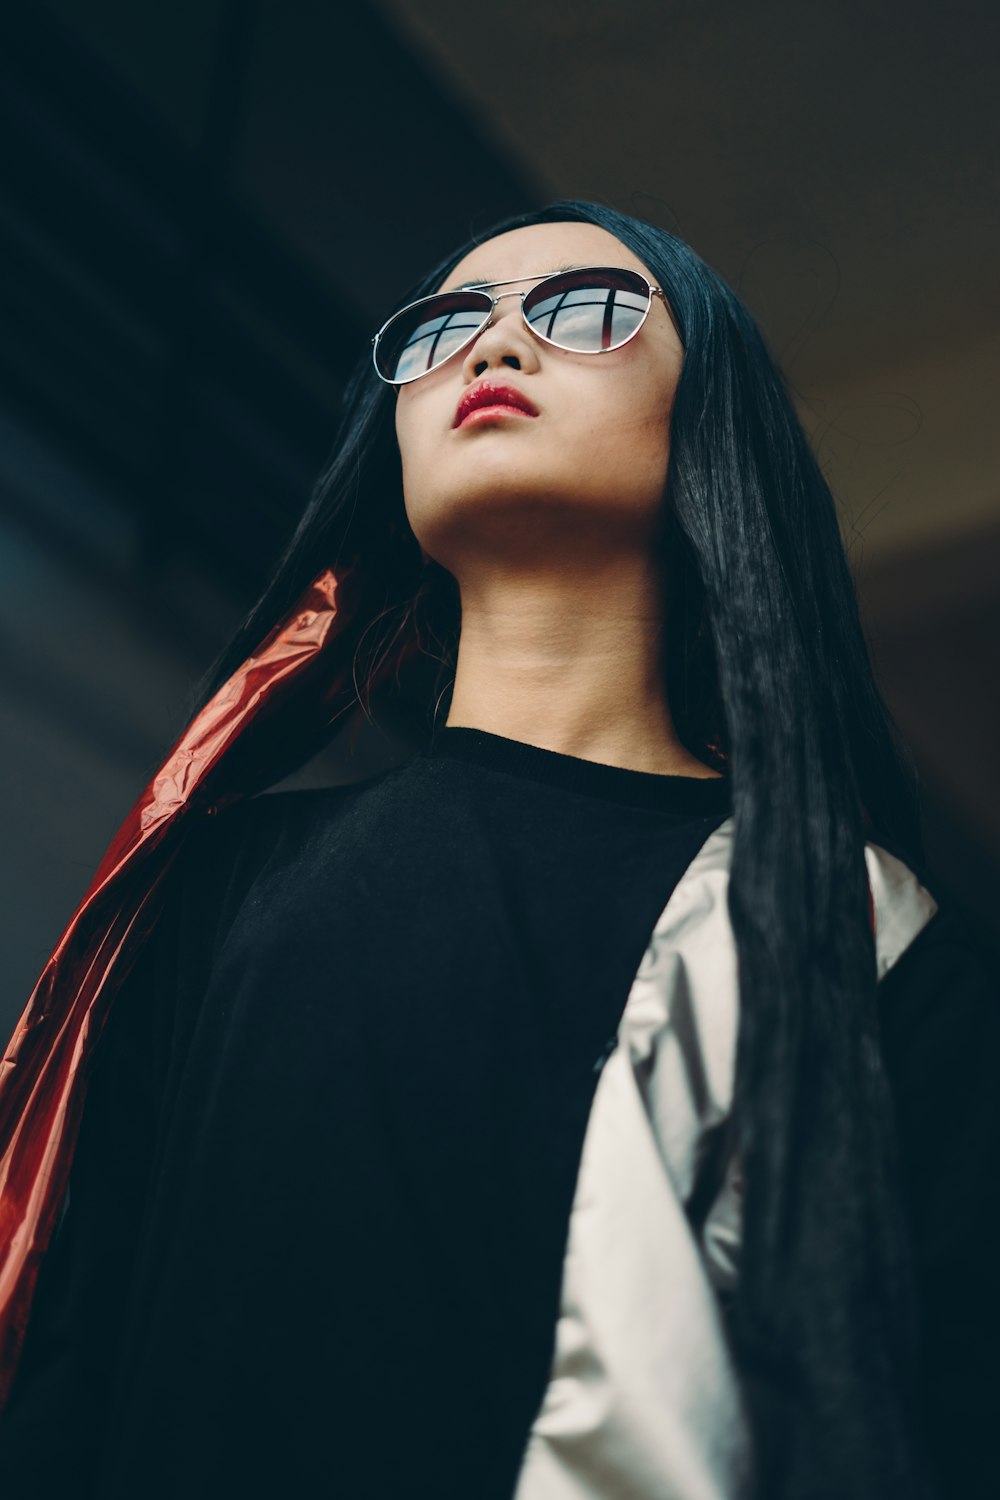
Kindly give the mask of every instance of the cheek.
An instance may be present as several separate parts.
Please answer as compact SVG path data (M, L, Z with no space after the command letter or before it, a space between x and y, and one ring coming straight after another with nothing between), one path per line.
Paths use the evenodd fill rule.
M403 475L405 483L408 474L418 469L421 463L420 442L421 424L414 420L414 412L397 404L395 424L397 443Z
M401 458L405 458L408 445L408 413L403 406L401 398L397 397L394 422L396 438Z
M594 435L603 447L621 454L625 462L665 462L669 449L669 428L679 369L665 351L644 349L636 344L621 352L629 356L617 368L601 371L602 387L599 400L592 405Z
M605 463L620 465L622 471L640 468L665 469L669 451L670 393L651 392L648 388L623 387L616 391L614 400L605 403L590 425L588 447L591 457L601 456Z
M409 409L401 410L397 407L396 428L404 506L412 521L425 513L441 481L441 462L440 439L431 423L421 417L419 412Z

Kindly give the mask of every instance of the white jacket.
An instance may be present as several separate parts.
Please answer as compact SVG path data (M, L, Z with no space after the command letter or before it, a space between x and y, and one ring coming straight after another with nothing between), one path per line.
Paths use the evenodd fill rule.
M738 1273L741 1213L738 1160L730 1158L720 1190L698 1234L687 1213L707 1135L727 1117L732 1102L738 1015L737 955L726 902L734 825L730 817L709 837L678 883L658 920L627 998L614 1049L603 1067L590 1113L570 1220L555 1348L549 1383L525 1450L515 1500L739 1500L750 1488L750 1431L716 1293L734 1286ZM874 906L877 976L879 980L936 912L937 904L906 864L870 842L864 853Z

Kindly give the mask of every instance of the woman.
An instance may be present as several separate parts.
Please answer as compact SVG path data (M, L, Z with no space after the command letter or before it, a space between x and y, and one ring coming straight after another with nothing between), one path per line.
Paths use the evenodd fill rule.
M383 327L350 385L333 457L267 591L211 674L190 725L117 838L12 1043L4 1114L10 1244L5 1352L12 1379L0 1439L6 1494L203 1495L269 1489L361 1496L915 1497L978 1493L988 1399L975 1361L997 1308L975 1246L997 1195L976 1181L1000 1135L985 1085L999 1014L981 961L925 884L915 783L874 682L832 502L756 327L728 288L674 236L600 206L570 202L505 221L430 272ZM430 738L409 763L352 787L248 797L308 758L347 707L385 684L388 697L425 706Z

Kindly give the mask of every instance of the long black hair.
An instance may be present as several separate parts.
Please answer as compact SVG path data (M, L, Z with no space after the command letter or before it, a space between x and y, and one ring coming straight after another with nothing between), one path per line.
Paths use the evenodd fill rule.
M637 255L668 295L685 353L671 418L669 469L660 532L666 629L665 684L673 720L687 748L731 777L734 840L728 900L737 951L741 1001L732 1128L744 1175L742 1262L729 1328L749 1403L761 1500L914 1500L926 1493L914 1414L917 1307L898 1173L894 1120L880 1044L864 843L873 838L915 862L922 860L917 776L876 685L833 500L763 336L734 292L684 242L661 229L591 202L563 201L500 221L439 263L398 304L431 293L474 246L511 228L564 220L598 224ZM354 662L360 704L375 664L409 631L437 675L419 679L429 727L453 679L461 614L456 580L421 552L405 516L392 390L377 379L366 350L348 386L332 455L262 597L198 689L201 707L324 567L359 559L373 586Z

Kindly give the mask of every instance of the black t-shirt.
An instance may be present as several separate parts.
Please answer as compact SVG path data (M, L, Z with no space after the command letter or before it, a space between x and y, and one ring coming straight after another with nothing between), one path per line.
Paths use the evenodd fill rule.
M569 1216L583 1135L597 1077L653 926L689 861L731 809L726 780L660 776L596 764L469 728L449 727L407 765L353 787L269 794L192 823L153 936L119 994L95 1058L64 1222L43 1266L21 1369L0 1430L0 1473L5 1500L49 1494L190 1499L239 1492L507 1500L549 1374ZM992 1290L986 1277L984 1149L998 1145L997 1112L979 1047L997 1049L998 1015L982 963L939 913L882 983L886 1032L928 1292L945 1310L929 1341L929 1366L951 1348L966 1368L946 1393L961 1431L977 1390L967 1378ZM969 1286L966 1275L984 1300L973 1328Z

